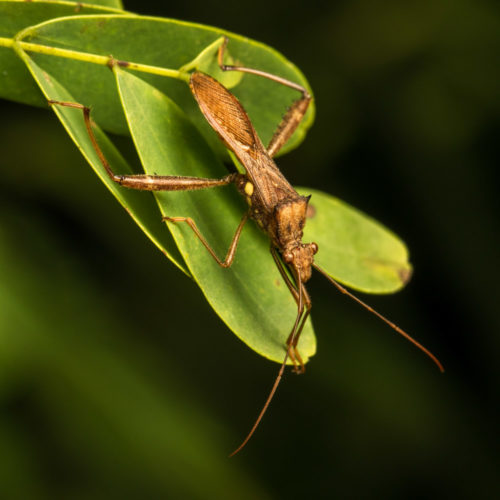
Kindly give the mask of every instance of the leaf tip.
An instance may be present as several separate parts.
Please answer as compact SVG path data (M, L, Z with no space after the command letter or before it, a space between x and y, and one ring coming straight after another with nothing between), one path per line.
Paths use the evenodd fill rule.
M409 267L403 267L398 270L398 275L403 285L407 284L411 278L413 274L413 270L411 266L407 266Z

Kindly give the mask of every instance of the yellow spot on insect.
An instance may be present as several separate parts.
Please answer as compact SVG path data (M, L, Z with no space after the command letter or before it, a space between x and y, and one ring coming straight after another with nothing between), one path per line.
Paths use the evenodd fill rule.
M254 187L252 183L251 182L247 182L244 187L244 192L245 192L247 196L251 197L254 191Z
M252 205L252 201L250 197L246 197L247 204L250 206Z

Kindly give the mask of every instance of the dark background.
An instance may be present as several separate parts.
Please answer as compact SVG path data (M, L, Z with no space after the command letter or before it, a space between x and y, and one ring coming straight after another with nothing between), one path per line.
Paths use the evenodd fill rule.
M309 284L319 348L304 377L288 374L251 444L231 461L225 457L247 432L276 375L277 366L256 355L233 336L207 305L196 285L174 268L141 233L90 170L50 112L2 101L0 207L0 486L3 498L493 498L499 494L498 481L498 278L498 87L499 11L494 1L266 2L258 0L250 4L189 1L182 4L128 1L125 7L136 12L210 24L254 38L275 47L302 69L315 93L318 117L304 144L278 162L291 182L328 191L386 224L408 243L416 273L407 288L396 296L366 297L369 302L429 347L446 366L444 376L420 353L359 307L342 297L318 275Z

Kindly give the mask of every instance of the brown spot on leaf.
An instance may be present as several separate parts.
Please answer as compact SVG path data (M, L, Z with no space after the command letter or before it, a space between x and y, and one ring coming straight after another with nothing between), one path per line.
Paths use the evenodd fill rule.
M74 10L76 13L80 12L83 8L83 4L81 2L77 2Z
M130 62L121 60L116 60L116 64L120 67L124 67L125 68L130 66Z
M401 268L403 269L399 269L398 274L403 284L407 284L410 279L413 273L411 268Z

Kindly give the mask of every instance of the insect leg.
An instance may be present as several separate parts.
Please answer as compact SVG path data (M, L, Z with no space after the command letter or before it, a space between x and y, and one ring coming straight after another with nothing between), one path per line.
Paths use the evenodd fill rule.
M163 220L176 223L179 222L186 222L217 263L224 268L230 267L234 259L236 250L241 234L244 225L248 219L249 215L247 211L243 216L234 235L227 253L225 259L221 260L216 254L205 238L198 229L194 220L188 217L163 217Z
M229 456L231 457L238 453L247 443L250 439L259 425L273 398L284 373L288 358L292 351L289 347L286 351L284 358L280 367L280 369L268 396L250 431L243 441ZM303 299L303 291L305 291L304 287L300 282L300 287L297 292L298 296L298 310L299 312L297 316L292 330L292 334L298 331L300 318L304 308ZM279 260L275 249L271 246L271 252L279 269L280 267ZM292 335L292 342L296 338ZM291 281L284 280L288 283L291 283Z
M286 344L288 347L289 357L294 361L294 367L293 372L302 374L305 373L305 365L300 354L298 347L299 339L312 307L312 303L309 295L304 285L301 284L303 303L302 311L298 311L298 317L301 316L300 324L298 326L294 326L287 340Z
M295 284L291 281L279 257L275 248L271 245L271 253L278 269L282 277L290 291L297 305L299 304L299 294Z
M93 147L107 173L111 180L125 187L139 190L156 191L170 191L195 190L227 185L234 182L239 174L230 174L220 179L213 179L183 176L160 176L140 174L136 175L120 175L113 172L100 147L97 142L92 126L90 115L90 108L78 103L49 100L49 105L56 105L74 108L82 110L87 131Z
M297 286L291 281L282 262L279 257L275 248L271 246L271 253L281 275L298 306L297 320L287 340L286 344L288 348L288 354L294 365L294 373L305 373L305 366L297 348L299 339L312 307L312 302L308 293L304 285L300 283L301 291L297 290ZM300 317L300 323L297 321Z
M302 94L302 97L294 101L282 119L275 132L267 148L268 156L273 157L280 150L292 135L302 120L307 110L312 97L308 91L303 86L281 77L256 69L232 65L226 65L223 63L225 50L229 39L225 37L223 42L219 48L218 57L218 64L223 71L239 71L264 77L298 91Z
M295 333L292 331L287 342L290 346L297 360L298 360L299 366L295 366L295 373L305 373L305 365L300 355L298 348L298 344L302 331L307 320L310 314L312 306L312 302L308 293L304 285L301 282L302 293L305 311L302 316L300 325L299 326Z

